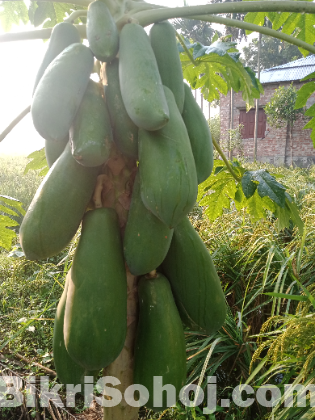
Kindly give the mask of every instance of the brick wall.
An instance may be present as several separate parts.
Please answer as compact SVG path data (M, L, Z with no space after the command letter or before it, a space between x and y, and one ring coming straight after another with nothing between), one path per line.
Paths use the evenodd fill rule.
M265 137L257 139L257 160L272 163L276 165L291 164L291 147L289 139L286 145L287 127L276 129L269 126L267 121ZM295 165L305 167L315 162L315 150L310 137L311 129L303 130L303 126L307 123L301 119L294 124L293 133L293 145L292 149L293 161ZM230 127L230 92L226 97L221 94L220 105L221 131L221 136L227 136L227 131ZM270 100L275 90L281 85L288 86L291 82L283 82L279 83L263 84L264 92L259 101L259 106L262 107ZM233 128L237 127L239 122L240 109L245 109L245 103L242 99L242 92L234 93L234 105ZM243 139L244 154L249 160L253 160L254 146L254 138L249 139ZM308 100L307 107L315 103L315 92ZM302 87L302 83L293 83L296 88Z

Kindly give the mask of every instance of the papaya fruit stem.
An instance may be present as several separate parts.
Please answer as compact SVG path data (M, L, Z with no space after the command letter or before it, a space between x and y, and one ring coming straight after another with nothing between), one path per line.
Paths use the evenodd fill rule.
M30 105L22 111L5 129L0 135L0 143L5 138L20 121L30 112L31 107Z
M224 162L225 163L228 170L236 181L238 182L242 181L241 180L234 171L228 160L225 155L218 143L217 143L215 139L212 139L213 144L216 149Z

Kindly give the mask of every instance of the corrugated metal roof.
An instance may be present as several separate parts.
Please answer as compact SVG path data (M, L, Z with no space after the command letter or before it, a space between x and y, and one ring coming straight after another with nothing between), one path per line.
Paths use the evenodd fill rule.
M315 55L310 55L309 57L303 58L278 66L268 69L263 70L260 74L260 80L262 84L275 82L299 80L303 78L309 74L315 71Z

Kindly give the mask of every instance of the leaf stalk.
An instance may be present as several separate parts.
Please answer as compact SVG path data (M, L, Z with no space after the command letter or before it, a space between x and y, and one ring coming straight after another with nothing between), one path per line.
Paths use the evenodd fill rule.
M212 138L212 141L214 146L218 152L225 164L228 170L236 181L239 182L241 181L241 178L239 178L233 169L225 155L220 146L215 139Z

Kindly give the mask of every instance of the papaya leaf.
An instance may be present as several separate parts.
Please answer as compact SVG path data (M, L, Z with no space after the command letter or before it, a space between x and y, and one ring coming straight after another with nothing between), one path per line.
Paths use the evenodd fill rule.
M11 1L7 2L1 2L0 18L1 26L5 32L11 31L12 25L19 25L21 22L25 24L28 22L29 18L28 13L28 9L23 1Z
M243 191L246 197L249 198L253 195L256 189L253 185L257 184L257 191L260 197L269 197L279 206L283 208L285 207L285 187L281 184L267 171L262 169L255 171L246 171L242 179L242 183Z
M39 175L43 176L46 175L49 169L45 154L45 148L43 148L39 150L34 152L26 157L32 160L26 165L24 172L24 176L28 171L32 170L36 170L40 169Z
M231 88L236 92L242 91L242 96L247 105L248 109L255 104L253 100L259 98L263 90L262 86L250 69L244 67L239 59L239 52L234 48L236 43L229 41L216 40L209 46L205 46L200 43L190 44L188 40L184 40L187 49L192 53L193 61L180 45L179 48L184 77L193 89L200 88L205 99L211 102L215 99L219 99L221 93L226 95Z
M13 208L17 211L22 215L24 216L25 215L25 211L23 208L23 204L18 200L14 198L8 196L2 195L0 195L0 202L4 203L7 206L9 206ZM5 211L9 214L13 214L7 211Z
M17 226L19 223L8 216L3 213L5 213L14 216L18 216L17 211L23 215L26 213L22 206L21 202L11 197L0 195L0 246L8 250L12 247L12 241L16 236L15 230L9 229L11 227Z
M230 163L240 180L236 181L235 179L221 160L214 160L214 166L213 171L209 178L199 185L199 188L197 200L200 206L204 206L206 216L212 221L223 214L224 209L230 210L232 202L237 211L245 209L251 220L254 223L267 218L272 214L277 218L276 223L277 230L281 230L290 226L291 220L298 228L300 233L303 234L304 225L299 215L298 209L293 200L287 192L285 187L277 181L275 177L265 170L249 171L242 167L236 159Z
M297 92L297 96L295 104L295 109L298 109L305 106L309 97L312 95L315 90L315 81L313 81L303 85ZM314 73L311 74L315 77Z
M310 13L270 12L248 12L245 17L244 20L249 23L254 23L262 27L265 23L265 19L268 19L272 24L272 29L279 30L282 26L281 32L295 37L303 41L313 45L315 41L315 31L314 27L315 23L315 15ZM302 48L298 48L305 57L310 53ZM250 30L245 32L249 34Z

